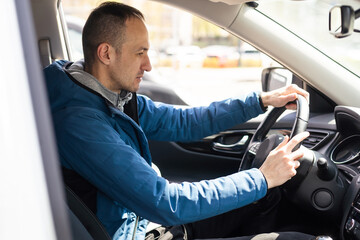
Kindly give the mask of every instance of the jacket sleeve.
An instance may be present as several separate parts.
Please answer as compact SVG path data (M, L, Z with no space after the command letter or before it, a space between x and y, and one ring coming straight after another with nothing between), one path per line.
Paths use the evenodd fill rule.
M143 96L138 97L140 124L148 138L153 140L166 141L194 141L230 128L236 125L247 121L263 113L259 101L258 94L254 92L242 98L231 98L223 101L215 102L206 107L201 107L185 108L154 102Z
M68 113L64 111L55 115L55 126L61 160L63 165L76 171L109 197L137 214L151 221L166 225L175 225L199 220L223 213L240 207L262 198L267 190L266 182L261 172L257 169L253 169L212 180L198 182L170 183L165 179L159 176L138 153L121 139L110 123L106 121L98 114L73 111Z

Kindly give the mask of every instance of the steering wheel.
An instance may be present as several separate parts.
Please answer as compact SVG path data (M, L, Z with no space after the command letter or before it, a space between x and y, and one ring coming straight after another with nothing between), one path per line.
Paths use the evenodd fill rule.
M281 143L285 136L276 134L266 137L269 131L276 121L280 116L286 109L285 105L284 107L276 108L272 109L271 111L259 126L256 131L249 143L247 148L243 156L239 169L239 171L249 169L254 167L259 168L265 160L269 153ZM290 138L306 130L309 117L309 106L306 99L302 96L298 95L296 102L297 106L296 117L292 127ZM295 150L300 147L300 144L293 149Z
M336 165L325 155L316 151L304 148L305 156L297 161L301 163L297 170L297 174L283 185L279 188L283 189L285 194L290 201L305 209L337 219L341 211L342 203L344 196L349 184L346 181L345 177L338 170ZM270 129L286 108L282 107L273 109L259 126L251 139L243 156L239 171L246 170L252 168L259 168L265 160L269 153L281 143L285 136L278 134L267 136ZM306 130L309 117L309 107L306 100L303 96L299 95L296 101L297 106L296 115L291 131L290 138ZM293 149L295 150L300 147L301 143Z

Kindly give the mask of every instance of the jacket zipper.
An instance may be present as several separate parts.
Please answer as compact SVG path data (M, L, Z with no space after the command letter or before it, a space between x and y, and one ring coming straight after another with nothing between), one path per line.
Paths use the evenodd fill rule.
M135 236L137 227L139 220L139 216L137 216L136 219L133 233L132 240L135 240Z

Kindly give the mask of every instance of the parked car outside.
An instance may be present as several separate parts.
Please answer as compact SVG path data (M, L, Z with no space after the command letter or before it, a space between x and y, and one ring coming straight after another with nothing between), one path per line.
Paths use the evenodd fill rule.
M220 68L235 67L239 67L240 65L240 55L236 47L220 45L211 45L206 47L202 48L202 50L206 55L206 57L203 63L203 67L210 68Z
M262 67L263 65L263 61L262 63L263 58L262 57L262 53L260 52L255 48L250 45L245 43L244 45L243 43L239 49L240 57L240 66L245 67Z
M172 67L176 69L187 68L200 68L203 66L203 62L205 58L205 54L201 51L200 47L193 45L181 45L179 46L170 46L166 48L165 52L161 53L159 63L160 66L167 67Z

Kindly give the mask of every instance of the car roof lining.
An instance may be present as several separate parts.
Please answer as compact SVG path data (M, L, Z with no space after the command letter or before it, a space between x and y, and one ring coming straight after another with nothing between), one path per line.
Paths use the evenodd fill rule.
M189 0L151 0L173 6L191 13L212 23L222 28L226 28L230 26L236 18L243 4L231 5L227 4L223 2L214 2L210 0L195 0L197 1ZM226 14L217 14L220 12L226 12ZM243 2L245 0L235 0ZM228 1L228 0L220 0L223 1ZM229 0L230 2L234 0ZM191 8L188 7L191 6Z

